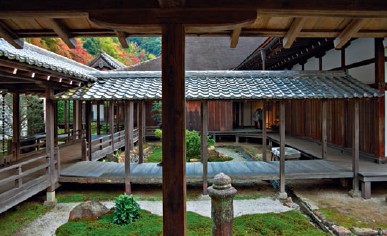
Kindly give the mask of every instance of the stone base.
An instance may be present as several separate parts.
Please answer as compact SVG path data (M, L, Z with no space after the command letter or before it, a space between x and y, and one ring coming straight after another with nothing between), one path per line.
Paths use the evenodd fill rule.
M353 190L353 189L349 191L348 194L353 198L361 197L361 192L358 190Z
M47 191L46 197L47 195L47 199L44 203L45 206L54 206L58 203L57 202L55 195L55 191L51 192Z
M277 199L282 200L287 200L288 196L286 192L277 192L276 197Z

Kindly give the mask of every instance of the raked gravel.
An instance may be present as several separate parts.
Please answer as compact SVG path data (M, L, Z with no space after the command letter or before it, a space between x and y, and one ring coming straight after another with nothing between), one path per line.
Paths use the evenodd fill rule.
M50 236L54 235L57 228L68 221L69 213L78 203L59 203L50 211L25 227L15 235L20 236ZM258 198L260 199L248 200L234 200L234 216L239 216L248 214L276 212L275 213L290 211L292 209L283 205L280 201L269 198ZM211 202L208 197L204 197L203 200L191 201L187 201L187 211L192 211L204 216L211 217ZM138 201L142 209L144 209L158 215L162 215L162 201ZM101 202L109 208L114 206L114 202Z

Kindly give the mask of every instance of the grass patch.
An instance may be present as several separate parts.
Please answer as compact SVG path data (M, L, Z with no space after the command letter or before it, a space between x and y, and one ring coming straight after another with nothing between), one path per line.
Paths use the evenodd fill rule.
M230 161L234 158L231 157L229 157L227 156L223 157L211 156L213 157L209 157L208 160L210 162L223 162Z
M47 212L53 208L45 206L41 202L35 201L26 201L12 208L5 212L0 215L0 234L4 236L12 235L19 230L39 217Z
M234 218L233 235L300 235L328 235L318 229L314 228L302 214L296 211L292 211L284 213L255 214ZM63 225L56 230L56 235L60 236L65 235L141 235L162 235L162 217L150 213L144 210L140 210L141 218L132 224L121 226L111 223L113 215L112 211L97 220L85 220L71 221ZM192 212L187 212L187 236L201 236L212 235L212 223L211 219Z
M365 222L353 217L348 214L341 213L341 212L336 209L328 208L320 208L319 211L330 221L332 221L336 223L341 226L343 226L347 228L357 227L366 228L387 228L387 223L383 223L372 221L374 222Z
M156 163L154 162L158 163L162 161L162 148L160 147L154 147L154 148L150 155L146 158L146 162L147 162Z

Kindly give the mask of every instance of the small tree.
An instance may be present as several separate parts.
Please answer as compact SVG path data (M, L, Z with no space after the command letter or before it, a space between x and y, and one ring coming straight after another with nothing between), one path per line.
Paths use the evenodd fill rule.
M161 101L156 101L158 102L153 102L151 112L153 113L152 116L153 119L160 124L161 124L162 116L162 105Z

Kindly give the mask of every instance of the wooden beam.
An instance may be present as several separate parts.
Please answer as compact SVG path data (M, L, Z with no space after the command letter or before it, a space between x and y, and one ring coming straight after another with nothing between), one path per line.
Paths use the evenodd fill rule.
M208 106L207 101L201 101L201 159L203 167L203 195L207 195L208 181L208 161L207 150L208 124Z
M109 27L118 29L127 27L129 25L139 25L144 27L157 26L164 24L173 24L177 23L187 25L204 27L205 26L213 26L211 27L220 26L231 25L248 22L252 22L256 19L257 13L255 9L242 10L237 12L231 9L221 10L217 9L213 10L199 9L166 8L165 8L163 9L142 9L130 10L126 9L112 10L102 10L90 12L89 19L96 24L103 27Z
M101 124L100 109L100 104L98 100L96 103L97 110L96 108L96 115L97 115L96 119L97 119L96 123L96 127L97 135L100 135L101 134L100 130L101 132Z
M144 156L143 147L145 131L144 129L145 123L145 103L144 101L140 101L138 104L139 119L138 120L138 143L139 161L140 164L144 162Z
M63 41L69 48L74 49L76 46L76 42L75 38L73 38L69 30L66 26L64 22L60 19L48 19L54 31Z
M130 152L132 144L131 145L132 140L130 138L130 132L133 132L133 126L131 131L131 128L130 128L132 121L131 111L130 111L133 104L132 102L126 101L124 105L125 107L125 158L125 191L126 195L131 193L130 172Z
M306 17L298 17L294 18L292 23L288 31L283 39L283 47L286 48L290 48L298 35L301 31L307 19Z
M130 151L133 150L134 146L133 132L134 130L134 104L131 100L131 102L129 102L129 115L129 145L130 143L129 149Z
M262 157L263 161L268 161L267 156L267 136L266 121L267 103L266 101L263 102L262 119Z
M359 185L359 175L358 177L359 169L359 136L359 129L360 131L359 122L359 100L357 99L353 102L354 106L354 110L353 132L352 153L352 162L353 180L352 189L350 194L354 197L360 196Z
M241 27L234 29L231 36L230 48L236 48L238 43L239 39L242 29Z
M163 188L163 235L186 235L186 195L185 158L185 90L185 35L184 26L180 24L162 25L162 92L165 96L162 96L162 124L163 126L162 139L163 172L162 170Z
M50 177L50 186L48 190L50 192L56 191L55 190L56 179L55 160L54 153L55 143L54 122L55 124L54 117L55 119L54 110L54 103L52 99L51 98L54 94L54 92L52 88L48 88L47 87L45 96L46 100L45 104L46 104L46 138L46 152L50 160L50 165L49 169Z
M327 159L327 102L328 101L324 100L322 102L322 124L321 128L322 136L322 159Z
M280 189L279 198L281 199L285 199L287 198L287 194L285 190L285 101L281 100L280 103L280 171L279 175L280 179Z
M129 46L128 42L129 38L125 32L119 31L115 31L117 36L120 43L123 48L129 48Z
M185 4L185 0L158 0L159 4L161 8L170 8L183 7Z
M380 97L377 101L377 109L375 117L375 142L376 146L375 153L376 161L379 162L385 161L385 136L384 132L385 128L385 97ZM380 93L385 93L385 55L384 57L385 50L383 44L383 38L376 38L374 42L375 44L375 84Z
M334 45L336 49L339 49L343 47L354 35L356 33L363 27L368 20L366 19L353 19L345 28L340 34L334 41Z
M13 46L18 49L22 49L24 46L24 41L19 38L17 34L12 31L3 21L0 21L0 37L4 38L7 42Z
M13 117L13 124L12 122L13 132L12 140L13 146L13 158L17 161L18 161L20 154L20 94L18 93L14 93L13 96L12 108L13 114L12 119Z

